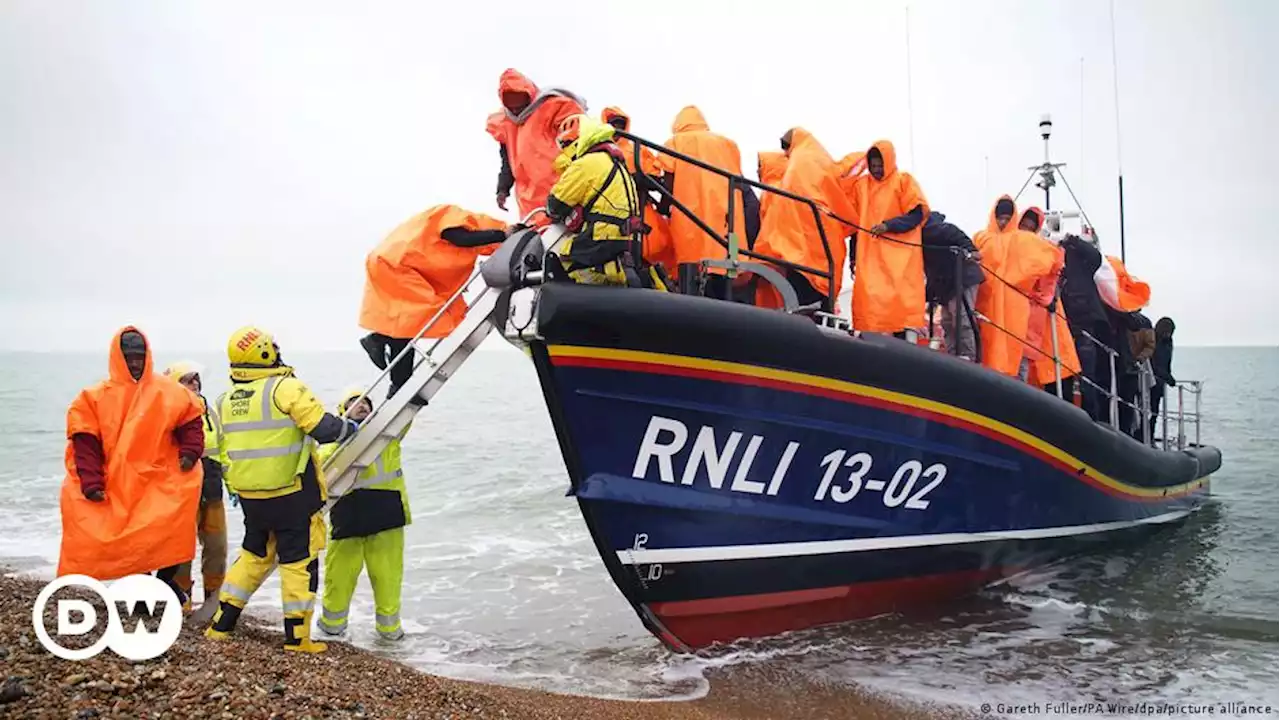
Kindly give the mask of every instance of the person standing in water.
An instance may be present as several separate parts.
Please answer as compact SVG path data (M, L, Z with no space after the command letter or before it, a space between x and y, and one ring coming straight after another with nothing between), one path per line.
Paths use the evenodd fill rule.
M229 340L227 349L232 387L216 402L222 425L220 453L230 462L225 476L228 487L240 496L245 528L241 552L227 574L212 623L205 633L212 640L225 640L235 628L243 608L272 571L279 566L285 651L323 653L326 644L311 640L311 622L319 580L319 554L325 543L323 508L327 493L314 450L315 443L341 442L359 430L356 423L329 415L289 365L284 364L278 347L270 333L252 326L238 329Z
M330 540L325 553L324 588L319 628L328 635L338 636L347 628L350 603L362 570L367 570L375 601L375 629L381 638L394 641L404 637L400 615L400 603L404 564L404 528L412 522L401 463L401 441L409 429L407 425L400 434L390 441L374 463L361 472L352 491L337 501L330 511L331 531ZM338 406L338 414L361 423L374 408L360 386L346 390ZM338 448L337 442L320 447L319 456L322 463Z

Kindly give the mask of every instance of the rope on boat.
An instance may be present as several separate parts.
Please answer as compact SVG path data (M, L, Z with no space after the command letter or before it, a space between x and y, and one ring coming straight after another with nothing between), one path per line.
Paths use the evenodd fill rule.
M1139 412L1145 422L1151 409L1141 407L1124 399L1107 388L1103 388L1084 374L1081 368L1072 369L1064 364L1060 358L1028 342L1025 338L982 315L977 313L978 320L987 324L1026 347L1053 361L1057 367L1068 370L1081 381L1098 391L1109 400L1113 399L1118 403ZM976 263L988 275L1019 294L1036 306L1047 311L1056 304L1057 298L1046 304L1006 280L979 260L975 260L971 252L950 248L951 252L962 254L967 259ZM889 242L914 247L921 246L870 231L828 210L823 209L824 214L833 219L858 231L863 232ZM1117 351L1085 331L1080 331L1082 335L1114 357L1120 355ZM1067 189L1075 200L1075 196L1068 184ZM1092 223L1082 209L1086 222ZM1051 315L1057 315L1055 308ZM1113 365L1113 373L1117 369Z
M745 188L752 187L757 187L761 190L802 202L814 211L814 219L819 220L821 214L858 232L879 238L881 240L911 247L923 247L912 242L906 242L873 231L838 215L810 197L805 197L743 177L735 176L718 168L714 168L672 150L626 132L618 132L616 135L627 138L634 143L635 160L637 169L641 168L640 146L649 147L649 149L667 154L729 179L731 192L739 183ZM1052 316L1057 316L1057 303L1059 299L1057 292L1053 293L1053 299L1046 304L1014 284L1010 282L990 268L979 259L975 259L973 252L955 247L950 247L949 251L954 255L961 255L965 259L977 264L989 277L994 278L1006 287L1013 290L1033 305L1047 311ZM1071 369L1062 362L1061 357L1052 354L1030 344L1025 337L1022 337L988 318L977 313L972 313L969 317L988 324L1027 347L1052 360L1054 365L1061 369ZM1138 411L1145 424L1148 419L1148 415L1152 413L1149 407L1140 407L1128 401L1106 388L1100 387L1084 374L1082 369L1075 369L1070 372L1094 388L1109 400ZM824 249L827 255L827 273L821 273L815 268L804 268L786 263L802 273L810 273L822 275L830 280L835 288L835 276L837 272L844 272L844 268L837 269L833 263L831 247L821 222L817 222L819 236L822 240ZM1080 331L1090 341L1107 352L1108 360L1111 365L1113 375L1119 370L1114 362L1115 357L1120 355L1117 351L1086 332ZM1062 181L1084 220L1090 227L1094 227L1093 221L1085 211L1070 183L1066 177L1060 175ZM728 247L728 243L707 227L682 206L681 210L708 232L724 247ZM1039 168L1033 168L1015 197L1020 197L1037 173ZM660 187L658 180L640 170L640 174L644 174L655 187ZM832 295L831 299L832 305L831 310L835 312L836 297ZM1052 329L1056 325L1056 320L1051 320L1050 332L1057 332ZM730 207L730 224L732 226L732 201ZM758 258L753 252L747 251L746 255ZM1142 368L1138 367L1139 378L1143 375ZM659 195L667 195L664 189L659 191ZM974 332L978 332L980 328L974 327Z

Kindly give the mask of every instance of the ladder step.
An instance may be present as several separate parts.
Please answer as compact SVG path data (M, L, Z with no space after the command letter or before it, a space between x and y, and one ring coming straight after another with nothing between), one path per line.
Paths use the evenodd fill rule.
M326 472L330 493L326 507L330 507L356 483L357 476L375 463L374 459L392 442L399 438L408 421L423 408L480 346L496 326L489 316L499 299L499 292L488 287L478 272L467 286L475 285L481 292L473 303L469 303L467 318L446 337L422 343L428 347L420 347L418 337L409 343L418 357L404 393L399 393L378 404L354 437L350 438L330 461ZM356 458L369 458L369 462L361 462Z

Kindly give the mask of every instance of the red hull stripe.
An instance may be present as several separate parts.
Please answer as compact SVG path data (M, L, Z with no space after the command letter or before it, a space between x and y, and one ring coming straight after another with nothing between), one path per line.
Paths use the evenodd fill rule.
M695 649L743 638L759 638L820 625L863 619L894 612L929 606L971 593L994 581L1020 572L1021 568L1006 567L974 570L822 588L730 597L651 603L649 608L667 630L684 644Z
M551 346L552 364L559 367L578 367L675 376L747 385L828 398L910 415L982 435L1032 456L1113 496L1129 500L1158 501L1193 493L1207 483L1208 477L1168 488L1146 488L1124 484L1093 469L1063 451L1010 426L968 411L915 397L832 379L727 362L643 352L569 346Z

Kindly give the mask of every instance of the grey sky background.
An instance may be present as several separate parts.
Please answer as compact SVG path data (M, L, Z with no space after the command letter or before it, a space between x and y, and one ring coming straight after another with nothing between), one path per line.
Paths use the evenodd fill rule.
M355 349L365 254L397 224L432 204L453 203L513 220L493 205L499 154L483 123L497 105L497 75L511 65L544 87L565 86L586 97L593 115L613 104L632 113L637 133L662 142L678 109L696 103L715 129L739 142L745 171L790 126L806 126L837 157L886 136L896 143L902 165L916 175L931 204L971 233L981 229L997 195L1016 192L1043 152L1036 127L1041 112L1054 114L1053 151L1111 254L1119 254L1116 193L1117 147L1107 0L1036 2L910 1L912 91L909 104L904 2L646 2L643 23L634 4L487 2L440 5L432 3L240 2L198 3L7 0L0 10L0 349L99 350L118 326L136 322L165 349L219 350L239 324L263 324L289 349ZM1153 286L1152 316L1174 316L1182 344L1277 344L1278 100L1276 3L1259 0L1204 2L1118 0L1115 7L1129 268ZM1033 187L1020 204L1043 199ZM1060 185L1053 204L1070 202Z

